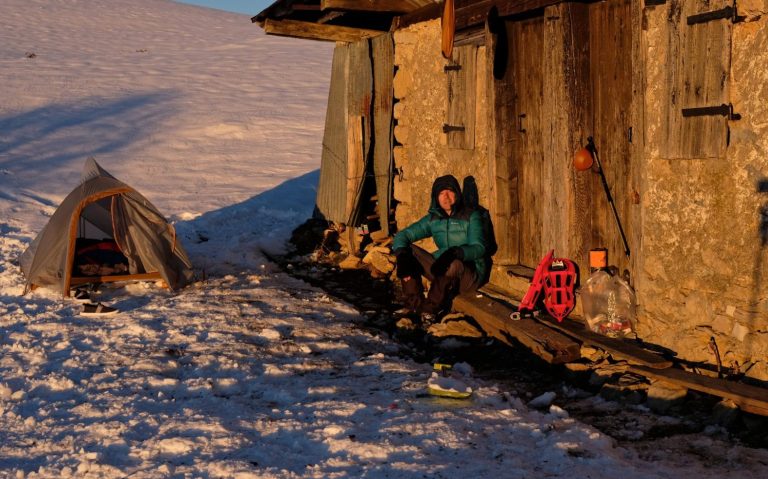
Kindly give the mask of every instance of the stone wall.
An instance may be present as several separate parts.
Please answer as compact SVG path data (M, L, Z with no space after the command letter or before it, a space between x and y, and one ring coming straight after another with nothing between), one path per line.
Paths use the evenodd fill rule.
M730 142L724 159L669 159L663 157L664 120L662 116L667 98L666 70L671 62L667 39L669 25L667 8L646 9L643 35L646 75L645 102L645 146L642 202L642 248L638 281L639 333L644 339L670 348L686 359L714 363L714 353L707 347L711 337L715 338L725 366L737 366L752 377L768 380L768 255L760 233L768 218L761 215L761 210L768 207L768 192L758 192L758 182L768 179L768 18L765 0L739 2L739 14L747 16L747 22L733 24L731 65L728 91L735 111L741 114L741 120L729 122Z
M441 55L441 32L439 19L397 30L394 35L396 72L394 80L394 94L396 101L394 106L395 130L394 164L399 173L394 180L394 197L397 202L396 221L400 229L425 215L429 207L432 182L439 176L452 173L461 183L466 176L474 176L478 186L481 204L488 205L487 118L486 69L485 48L479 47L477 54L477 78L475 132L475 146L473 150L448 148L442 128L446 120L448 87L444 67L449 62Z
M761 232L768 228L768 0L741 0L738 12L748 18L732 28L732 53L728 91L735 111L741 114L741 120L729 122L730 140L725 159L665 159L665 104L668 100L667 69L673 55L669 50L669 4L645 9L637 64L644 67L644 89L636 93L642 97L644 147L634 160L640 164L641 245L635 253L639 335L647 341L667 347L686 360L716 362L708 344L714 336L725 367L737 367L751 377L768 380L768 249L762 242ZM436 20L413 25L395 33L395 137L394 160L400 174L395 178L394 196L397 201L396 220L401 229L426 213L433 179L444 174L452 174L460 180L471 174L477 179L482 205L489 206L489 147L487 72L485 47L477 49L477 100L475 148L471 150L448 149L442 129L447 107L447 83L443 68L447 63L440 53L440 21ZM516 290L521 285L502 285L504 290ZM757 186L765 180L764 192ZM504 282L508 275L497 272Z

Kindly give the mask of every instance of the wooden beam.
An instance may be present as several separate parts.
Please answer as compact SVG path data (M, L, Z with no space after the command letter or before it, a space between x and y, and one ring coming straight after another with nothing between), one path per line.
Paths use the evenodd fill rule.
M674 383L698 391L732 400L742 410L750 413L768 416L768 389L706 376L672 368L660 370L639 366L630 366L629 371L649 377Z
M321 25L309 22L290 20L278 20L266 19L263 26L265 33L275 35L318 40L324 41L354 42L366 38L377 36L385 32L380 31L340 26L328 25Z
M461 30L483 24L492 8L497 7L499 16L504 17L528 12L564 2L563 0L456 0L455 6L456 30ZM403 28L413 24L439 18L442 13L442 2L428 5L399 17L396 28Z
M420 8L405 15L396 18L396 29L404 28L410 25L438 18L442 15L443 9L443 4L442 3L432 3Z
M510 314L515 310L487 296L480 297L460 296L454 299L453 307L458 310L473 317L488 335L492 336L509 345L513 345L512 339L516 340L528 348L535 354L551 364L560 364L574 361L580 359L580 345L568 337L536 321L528 319L514 321L510 319Z
M546 316L540 320L546 325L558 330L584 344L598 348L609 353L616 359L625 360L631 364L635 364L655 369L663 369L671 367L673 363L658 354L643 348L629 340L608 337L591 331L583 324L567 318L559 323L553 318Z
M409 0L366 0L362 1L358 0L321 0L320 5L320 10L334 10L353 11L370 12L393 13L406 13L415 10L420 7L419 3Z
M296 11L320 11L321 8L320 5L310 4L297 4L295 3L291 5L291 10Z
M324 13L319 19L315 22L319 24L324 24L334 20L337 18L344 16L344 12L338 11L331 11Z

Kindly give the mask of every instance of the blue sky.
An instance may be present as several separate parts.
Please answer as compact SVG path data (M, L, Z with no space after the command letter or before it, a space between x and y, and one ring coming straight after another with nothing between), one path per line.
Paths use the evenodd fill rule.
M175 0L181 3L185 3L197 5L229 11L247 14L252 16L258 13L276 0Z

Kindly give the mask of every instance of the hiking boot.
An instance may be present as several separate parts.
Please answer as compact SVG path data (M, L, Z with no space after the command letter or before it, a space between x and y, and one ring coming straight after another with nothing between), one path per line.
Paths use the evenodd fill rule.
M107 306L102 303L88 303L84 305L81 315L92 316L109 316L114 315L118 313L118 309Z

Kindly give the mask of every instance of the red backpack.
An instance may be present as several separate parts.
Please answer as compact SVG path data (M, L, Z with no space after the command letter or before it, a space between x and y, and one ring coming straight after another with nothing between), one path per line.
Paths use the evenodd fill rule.
M534 276L530 286L518 308L518 313L533 312L542 293L544 297L543 302L547 311L560 322L575 308L575 288L577 276L575 264L570 259L554 257L554 250L550 250L544 257L536 268Z

